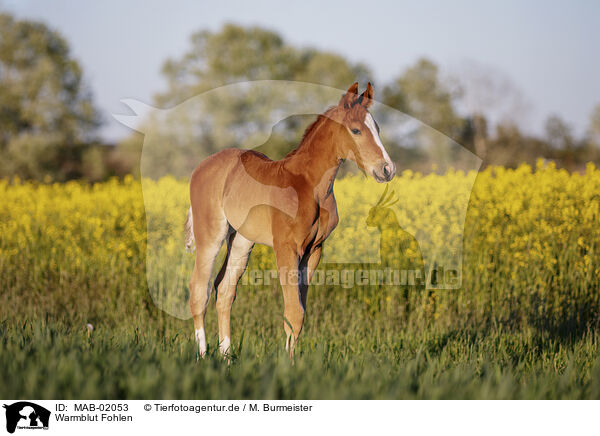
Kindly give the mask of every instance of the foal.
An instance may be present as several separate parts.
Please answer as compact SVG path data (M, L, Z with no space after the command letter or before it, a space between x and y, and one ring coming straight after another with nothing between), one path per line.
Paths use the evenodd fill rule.
M293 353L295 343L303 325L308 287L313 273L319 262L324 242L339 222L332 184L342 160L350 159L378 182L388 182L395 176L395 167L380 141L378 126L367 109L372 104L373 90L370 82L362 95L358 96L358 83L354 83L336 106L330 108L308 127L298 148L279 161L272 161L265 156L252 150L226 149L207 158L192 173L190 184L191 205L186 224L188 248L196 248L195 266L190 284L190 304L193 317L199 356L204 356L207 348L204 320L211 291L210 278L215 258L223 241L227 243L227 256L214 282L217 295L216 306L218 314L219 342L221 352L226 353L230 346L230 312L235 297L237 284L246 267L249 255L255 243L265 244L274 248L284 299L284 328L286 336L286 349Z

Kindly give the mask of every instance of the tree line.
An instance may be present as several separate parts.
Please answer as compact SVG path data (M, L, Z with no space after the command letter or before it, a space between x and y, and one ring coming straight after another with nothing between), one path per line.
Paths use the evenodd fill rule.
M143 136L135 132L117 144L104 144L97 132L103 120L85 83L82 68L70 52L67 41L56 31L39 22L19 20L4 12L0 17L0 177L15 177L48 181L61 181L80 178L92 181L138 172ZM407 68L388 84L375 84L379 101L417 119L482 157L484 164L514 167L523 162L533 164L539 158L555 161L557 165L573 171L583 169L588 161L600 163L600 103L590 116L588 130L578 137L566 121L554 114L547 118L543 135L533 135L524 131L519 106L522 96L516 86L494 69L470 65L453 75L445 75L431 59L422 58ZM341 89L356 81L365 83L374 77L368 65L352 62L337 53L292 45L275 32L258 27L244 27L228 23L216 32L203 30L191 35L189 50L179 58L166 60L161 71L167 83L167 90L154 96L155 107L175 106L190 97L226 84L263 79L288 80L321 84ZM418 150L397 143L395 159L408 169L418 161ZM308 120L287 120L285 125L293 134L287 139L297 142ZM272 141L273 157L281 157L277 149L288 149L289 143ZM224 117L243 108L226 106L214 115ZM227 141L214 135L204 139L207 143ZM190 137L184 140L194 141L200 138Z

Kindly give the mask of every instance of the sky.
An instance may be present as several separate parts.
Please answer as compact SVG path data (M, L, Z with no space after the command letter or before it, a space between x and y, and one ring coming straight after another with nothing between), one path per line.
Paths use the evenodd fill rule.
M62 33L69 42L73 54L82 64L86 81L103 116L102 137L109 142L115 142L132 132L112 118L111 113L130 113L120 100L128 97L152 104L152 96L167 86L160 72L165 59L180 57L189 47L189 36L200 29L218 31L224 23L231 22L246 25L259 25L278 32L290 43L335 51L353 61L366 63L374 73L373 83L387 83L422 56L428 57L438 64L446 75L460 74L462 64L474 64L498 71L511 80L522 94L526 109L519 113L521 127L529 133L543 134L545 119L551 114L557 114L566 120L578 135L584 134L593 107L600 102L600 59L598 47L600 40L600 1L521 1L505 0L501 2L460 1L353 1L333 2L306 0L291 4L281 1L224 2L139 0L135 1L113 0L90 2L59 0L0 0L0 8L22 18L41 20Z

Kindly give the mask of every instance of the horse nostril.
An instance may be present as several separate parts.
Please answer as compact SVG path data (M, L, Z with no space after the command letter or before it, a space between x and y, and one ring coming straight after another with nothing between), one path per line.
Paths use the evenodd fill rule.
M392 172L391 166L387 163L383 165L383 172L386 179L389 180Z

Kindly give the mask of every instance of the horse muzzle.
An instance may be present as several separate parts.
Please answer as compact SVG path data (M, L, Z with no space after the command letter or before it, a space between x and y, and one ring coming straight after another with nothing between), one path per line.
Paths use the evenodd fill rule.
M379 169L374 169L372 172L375 179L378 183L386 183L392 180L396 173L396 165L392 162L385 162L377 168Z

